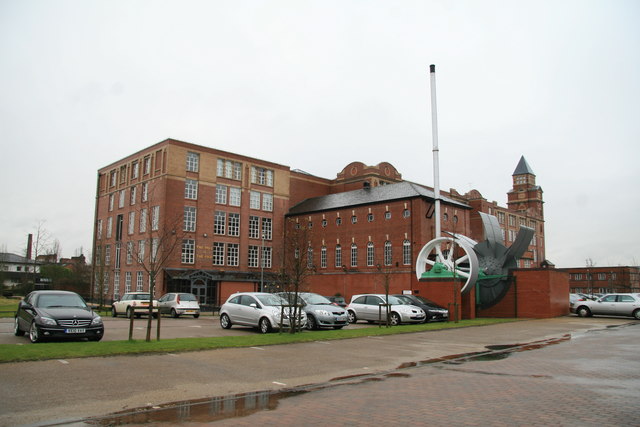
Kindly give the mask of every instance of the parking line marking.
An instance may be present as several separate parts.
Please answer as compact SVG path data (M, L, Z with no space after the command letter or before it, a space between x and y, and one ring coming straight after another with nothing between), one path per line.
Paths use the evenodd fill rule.
M65 360L60 360L59 358L58 362L60 362L62 364L69 364L69 362Z
M326 341L314 341L317 343L328 345L330 345L330 343Z
M260 350L264 351L264 348L256 347L250 347L250 348L258 350Z
M275 381L272 382L272 383L277 385L286 386L286 384L284 383L279 382Z
M188 327L197 328L202 328L202 326L200 325L191 325Z

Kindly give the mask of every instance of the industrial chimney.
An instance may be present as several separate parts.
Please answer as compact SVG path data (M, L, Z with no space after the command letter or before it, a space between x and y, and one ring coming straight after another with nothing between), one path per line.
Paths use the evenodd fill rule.
M32 241L33 237L32 234L28 234L28 240L27 244L26 257L27 259L31 259L32 257Z

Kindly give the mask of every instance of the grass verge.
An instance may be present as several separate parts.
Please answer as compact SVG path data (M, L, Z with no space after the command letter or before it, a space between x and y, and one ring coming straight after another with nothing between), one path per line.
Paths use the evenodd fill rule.
M327 340L346 339L367 336L376 336L457 328L475 326L480 326L517 321L517 319L481 319L463 320L457 323L453 322L432 323L391 327L378 327L336 330L304 331L295 334L283 333L260 334L240 336L168 339L148 342L139 340L127 341L79 342L49 342L34 344L27 343L23 345L7 344L0 345L0 363L54 359L65 359L83 357L96 357L158 353L169 353L239 347L261 346Z

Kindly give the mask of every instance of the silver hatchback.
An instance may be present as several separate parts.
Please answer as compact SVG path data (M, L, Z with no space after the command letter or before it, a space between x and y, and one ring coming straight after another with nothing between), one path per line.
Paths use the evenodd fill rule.
M581 317L586 317L594 315L630 316L640 320L640 294L621 293L615 294L607 294L594 301L590 300L581 300L570 302L570 311L577 314Z
M387 311L387 300L385 294L363 294L361 295L353 295L350 304L346 307L349 319L349 323L355 323L359 320L365 320L369 322L380 322L386 319ZM426 321L426 314L424 310L419 307L412 305L408 305L401 301L396 297L388 294L389 314L390 324L395 326L401 323L421 323Z
M305 292L300 292L298 296L303 306L303 309L307 316L307 329L312 330L323 328L341 329L348 324L348 318L346 310L335 303L332 302L327 298L318 294ZM288 300L290 296L295 295L292 293L278 293L284 298Z
M291 319L292 313L290 307L284 307L289 303L281 297L275 294L255 292L244 292L240 293L232 294L220 308L220 323L223 329L228 329L235 324L245 326L257 327L261 333L267 333L274 329L279 329L281 325L288 328L291 324ZM303 310L299 310L297 314L297 323L301 327L305 327L307 319Z

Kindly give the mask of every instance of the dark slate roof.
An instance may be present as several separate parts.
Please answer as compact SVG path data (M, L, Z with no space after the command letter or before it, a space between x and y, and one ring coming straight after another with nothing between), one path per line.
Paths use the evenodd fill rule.
M10 253L0 253L0 262L6 263L9 264L32 264L35 262L25 257Z
M307 199L299 203L291 208L287 214L291 215L345 208L361 205L364 205L404 199L417 198L423 198L434 200L434 192L417 184L406 181L403 182L339 193ZM440 199L444 202L466 208L470 207L466 204L452 199L441 194Z
M517 175L528 174L535 175L531 168L528 164L524 157L525 156L522 156L515 170L512 175L514 176Z

